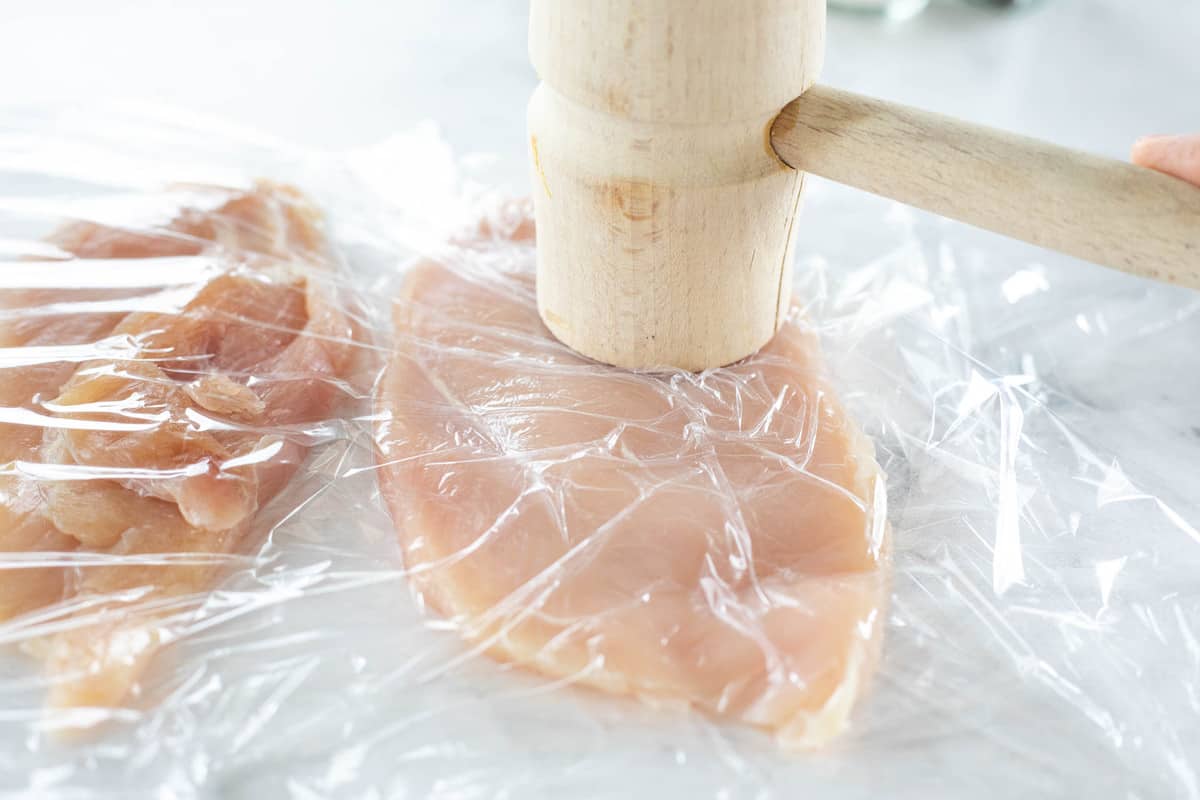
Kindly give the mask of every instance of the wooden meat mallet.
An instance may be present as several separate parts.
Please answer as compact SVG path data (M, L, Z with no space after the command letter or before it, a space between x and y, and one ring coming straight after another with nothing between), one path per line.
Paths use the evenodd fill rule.
M1200 189L1156 172L913 109L814 85L823 60L826 0L531 0L530 53L541 80L528 109L537 231L537 288L539 311L552 333L578 352L607 363L630 368L676 367L695 371L731 363L756 351L772 337L788 311L792 229L808 172L1028 242L1141 276L1200 288Z

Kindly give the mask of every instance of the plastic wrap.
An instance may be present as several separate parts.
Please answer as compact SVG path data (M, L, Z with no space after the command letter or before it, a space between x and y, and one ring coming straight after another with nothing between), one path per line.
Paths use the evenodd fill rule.
M1046 796L1200 797L1200 538L1195 475L1197 374L1190 366L1200 303L1191 293L1102 272L816 181L808 195L797 246L795 332L824 351L816 385L798 372L755 383L772 358L701 376L619 374L568 357L527 328L532 247L517 236L512 204L489 202L427 130L352 153L319 154L193 118L114 110L77 115L13 114L0 118L0 294L46 292L34 302L6 303L2 324L53 337L52 322L104 314L163 314L155 323L70 341L6 341L0 351L6 447L16 431L35 442L3 462L6 504L23 481L39 504L58 486L116 485L124 494L66 527L91 531L107 511L137 521L146 501L185 516L180 482L197 475L248 481L221 453L195 450L195 436L216 431L287 473L274 492L233 492L247 529L234 544L159 547L136 553L98 546L3 547L0 585L54 572L131 576L0 621L0 792L41 797L689 797ZM887 517L862 528L887 584L859 641L883 644L844 733L814 752L783 748L757 728L687 707L678 695L608 684L654 703L594 690L596 664L556 669L562 637L522 646L539 672L494 658L498 633L445 601L404 524L429 497L454 497L452 522L478 508L481 549L508 544L520 556L537 505L511 515L453 491L453 465L521 453L523 469L603 456L645 466L663 419L621 420L613 411L640 386L689 419L670 438L651 493L644 472L635 474L630 516L694 479L715 433L807 442L795 398L826 397L873 440L887 493L855 507ZM263 243L241 226L186 233L187 250L113 262L70 260L60 231L89 222L157 242L179 242L178 207L229 202L206 185L251 192L260 178L298 186L324 214L307 246L273 235ZM45 642L83 629L85 650L107 640L115 614L154 648L121 701L98 695L72 705L55 694L70 670L45 668ZM108 375L154 367L170 380L173 404L141 386L72 410L48 390L13 401L17 376L37 365ZM727 562L703 567L695 587L715 619L757 625L746 596L727 596L729 556L744 544L742 569L765 558L728 493L715 492L727 523L699 548ZM507 599L506 614L564 622L547 596L592 564L610 529L565 515L566 559ZM186 446L152 451L148 468L117 462L113 442L67 459L50 445L71 430L64 419L150 434L175 431ZM219 275L233 271L274 287L303 276L306 314L284 317L285 302L235 304L232 318L196 301ZM605 611L663 590L644 576L676 569L670 552L632 541L638 581L599 578ZM463 405L464 386L443 385L442 405L395 381L397 359L420 350L426 376L461 376L469 363L489 405ZM412 289L433 263L497 298L489 308L447 305L430 325L430 297ZM565 442L536 441L552 411L588 412L608 431L589 452L570 421ZM612 665L613 632L577 606L564 628ZM274 408L311 411L273 420L237 418L275 382L308 387ZM706 516L695 496L644 526L660 537ZM549 509L586 505L578 472L547 496ZM283 369L277 356L297 341L346 357L304 357ZM217 357L233 341L269 351L251 365ZM200 340L154 338L190 319L207 332ZM545 380L603 378L594 388L545 391ZM192 568L204 576L164 594L161 579ZM816 461L771 468L821 478ZM453 412L486 416L472 438ZM786 606L767 575L748 584ZM778 414L763 414L763 388L778 390ZM187 387L217 373L211 395ZM462 330L478 314L476 339Z

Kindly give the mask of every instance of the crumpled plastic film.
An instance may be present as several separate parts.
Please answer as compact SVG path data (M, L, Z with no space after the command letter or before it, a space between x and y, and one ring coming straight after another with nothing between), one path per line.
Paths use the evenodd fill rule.
M1061 796L1200 797L1200 559L1194 353L1200 299L1063 259L814 180L798 228L795 307L780 341L743 365L702 375L621 373L577 358L544 336L532 307L533 248L520 203L488 201L428 128L354 153L318 153L193 116L131 108L0 115L0 598L0 795L51 797L797 797Z

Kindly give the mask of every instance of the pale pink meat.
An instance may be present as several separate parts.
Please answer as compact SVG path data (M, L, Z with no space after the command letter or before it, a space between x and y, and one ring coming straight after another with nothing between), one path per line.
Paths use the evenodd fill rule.
M114 706L126 700L149 661L173 635L171 626L196 608L233 555L251 550L254 514L287 483L311 444L304 426L333 417L344 395L342 382L353 367L359 330L331 293L331 263L320 229L320 216L302 195L287 187L263 183L249 190L202 189L210 208L180 207L170 225L148 232L79 222L55 234L56 245L96 269L119 270L129 260L168 256L207 259L217 270L177 307L116 313L67 313L60 319L41 312L55 304L69 308L77 294L42 290L13 297L6 346L90 344L108 336L126 349L116 355L16 370L4 384L3 406L42 414L45 423L6 426L0 433L1 456L19 465L5 478L20 489L0 502L0 549L34 558L66 552L95 557L74 568L12 569L0 572L0 612L10 616L61 599L72 605L61 632L31 643L29 649L44 657L50 678L51 707ZM37 267L53 271L55 261Z
M381 486L400 534L407 570L428 605L455 622L464 636L493 657L612 692L668 704L685 703L712 715L769 729L788 747L818 746L842 730L876 662L887 593L887 542L882 480L871 443L848 416L826 377L816 336L796 313L763 352L738 364L703 374L639 374L591 363L553 340L536 315L530 224L509 221L510 238L488 224L441 262L427 261L412 268L395 306L396 348L379 393Z
M37 417L46 413L40 402L53 397L74 372L76 362L56 359L56 354L98 342L109 335L125 314L101 308L104 301L116 301L139 294L134 290L53 288L35 289L0 288L0 354L6 356L0 364L0 465L8 465L0 471L0 560L15 563L15 558L23 555L33 560L39 552L73 551L78 541L56 529L46 517L38 485L22 476L16 462L36 460L43 433ZM58 231L51 240L66 254L85 260L94 270L105 270L113 259L140 258L158 251L176 256L199 253L199 244L189 238L179 240L174 230L164 235L134 234L91 224L72 224ZM62 598L64 571L57 568L26 567L0 571L0 621ZM28 269L54 271L54 262L30 263Z

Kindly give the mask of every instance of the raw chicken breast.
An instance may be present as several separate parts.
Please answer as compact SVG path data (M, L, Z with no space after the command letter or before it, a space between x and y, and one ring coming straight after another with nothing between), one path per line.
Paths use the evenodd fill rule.
M143 288L73 288L74 276L60 276L62 264L51 262L24 262L7 266L42 275L47 288L0 289L0 464L8 465L0 474L0 560L15 564L21 554L36 562L39 551L73 551L78 541L56 529L45 516L42 497L36 482L28 480L15 465L20 461L36 460L42 437L40 402L54 396L76 369L78 359L103 350L113 329L125 315L119 309L150 290ZM117 259L142 258L155 253L182 255L199 253L201 245L190 237L179 239L179 232L169 228L164 235L138 234L91 224L73 224L57 232L51 239L65 259L75 257L70 266L82 266L94 273L122 268ZM56 568L11 568L0 572L0 621L61 598L64 571Z
M818 746L840 732L876 661L887 590L885 494L871 443L846 414L826 378L816 337L796 312L764 351L736 365L704 373L633 373L587 361L554 340L536 315L530 223L508 220L509 239L490 223L442 261L414 266L395 308L396 349L379 393L381 485L400 534L408 573L424 599L486 653L554 676L656 703L689 704L710 714L772 730L787 747Z
M95 292L85 298L66 289L26 291L9 300L5 347L35 344L76 358L17 369L3 385L6 411L31 413L0 431L9 484L0 513L2 550L48 559L52 552L74 551L80 567L7 571L0 610L12 614L58 599L65 600L58 633L29 644L46 662L51 679L50 705L111 707L125 698L156 651L172 637L170 622L193 611L231 557L250 548L254 514L284 486L319 435L319 424L335 413L355 357L357 328L331 292L331 262L323 244L318 214L296 190L263 183L246 192L198 187L163 196L197 203L174 208L169 225L145 231L78 222L58 233L53 241L76 260L39 263L51 287L56 268L105 270L117 286L123 270L161 267L165 287L178 272L200 276L196 283L167 291L161 287Z
M40 446L41 430L36 423L35 398L53 393L70 375L74 365L68 362L39 362L45 349L40 331L22 331L12 320L31 293L0 292L0 351L13 366L0 361L0 466L0 562L14 563L21 554L73 550L77 542L56 529L41 512L42 500L36 483L26 480L15 467L15 462L30 458ZM62 570L55 568L12 568L0 571L0 621L55 600L62 594ZM56 331L60 345L78 345L101 337L115 324L110 315L96 314L79 320L77 325ZM20 364L25 358L36 363Z

